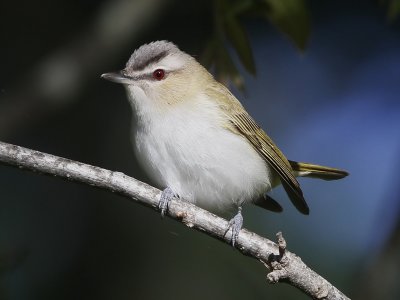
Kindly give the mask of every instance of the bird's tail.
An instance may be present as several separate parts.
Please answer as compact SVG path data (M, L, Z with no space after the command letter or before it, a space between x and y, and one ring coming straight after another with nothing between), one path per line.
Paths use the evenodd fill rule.
M349 173L343 170L338 169L319 165L301 162L289 161L289 162L296 177L305 177L316 178L326 180L335 180L343 178L349 175ZM279 203L277 202L269 196L265 194L265 196L253 202L258 206L276 212L280 212L283 210ZM271 185L274 186L278 185L281 181L277 180Z
M289 161L290 164L296 176L302 177L306 177L315 178L326 180L335 180L343 178L349 175L349 173L343 170L338 169L329 167L323 166L302 162Z

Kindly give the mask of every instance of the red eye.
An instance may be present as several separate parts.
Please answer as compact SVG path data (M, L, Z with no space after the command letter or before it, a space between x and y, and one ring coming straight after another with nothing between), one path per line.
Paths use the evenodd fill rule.
M156 69L153 73L153 78L157 80L162 80L165 76L165 71L162 69Z

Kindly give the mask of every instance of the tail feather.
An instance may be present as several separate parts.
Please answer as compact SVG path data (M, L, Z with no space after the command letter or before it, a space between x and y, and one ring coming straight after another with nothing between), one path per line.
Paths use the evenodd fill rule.
M305 177L316 178L326 180L335 180L343 178L349 175L349 173L343 170L309 163L290 161L289 162L296 177ZM280 212L283 210L279 203L269 196L265 194L265 196L258 199L254 201L254 204L268 210L276 212ZM273 187L281 183L282 183L284 187L290 198L294 197L296 196L291 195L292 191L286 187L284 182L279 181L278 176L275 176L276 180L272 184ZM307 214L309 213L308 207L304 200L305 206L296 206L302 213ZM293 203L296 204L295 200Z
M265 209L275 212L282 212L283 210L282 206L276 201L271 197L268 195L266 194L261 197L261 198L254 201L254 204Z
M289 161L290 164L296 176L305 177L316 178L326 180L335 180L343 178L349 175L349 173L343 170L338 169L324 166L301 162Z

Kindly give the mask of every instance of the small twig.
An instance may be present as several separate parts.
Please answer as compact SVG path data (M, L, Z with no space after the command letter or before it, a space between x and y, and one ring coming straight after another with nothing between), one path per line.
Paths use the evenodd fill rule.
M72 180L87 184L118 193L159 212L158 204L161 191L155 188L119 172L115 172L52 155L5 143L0 142L0 162L13 166L49 175L58 176L68 180ZM245 229L242 229L236 241L236 248L243 254L261 261L272 272L267 276L270 282L284 281L296 287L314 299L349 299L342 293L322 277L306 266L298 256L286 250L286 243L281 233L278 233L278 245L267 239ZM172 218L181 222L187 226L193 228L217 239L230 243L231 239L231 233L224 234L229 222L188 202L177 199L173 199L169 204L167 215Z
M289 261L286 255L286 242L281 231L276 234L277 239L277 243L279 250L279 255L271 254L267 263L266 264L271 271L267 276L267 280L271 283L276 283L280 280L286 279L288 275L286 269L289 263Z

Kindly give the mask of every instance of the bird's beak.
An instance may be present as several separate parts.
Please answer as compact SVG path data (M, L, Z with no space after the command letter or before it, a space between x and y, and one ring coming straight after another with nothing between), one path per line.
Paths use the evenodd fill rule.
M115 72L105 73L101 75L101 78L117 83L124 84L131 84L133 80L129 77L125 75L120 71L121 72Z

